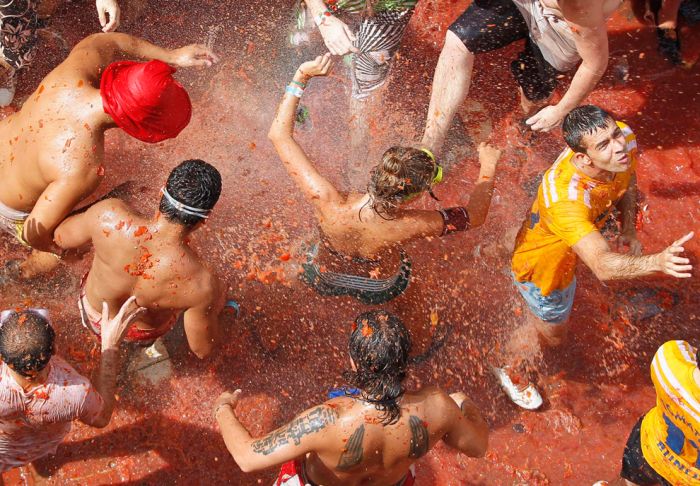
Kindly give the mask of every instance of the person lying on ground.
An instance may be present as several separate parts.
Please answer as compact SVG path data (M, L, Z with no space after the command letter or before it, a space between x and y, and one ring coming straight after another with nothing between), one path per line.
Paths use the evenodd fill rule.
M106 301L111 308L117 308L131 295L135 296L139 306L146 309L127 332L126 340L149 346L171 329L178 320L178 311L182 311L182 319L190 348L200 359L208 356L216 345L219 329L218 319L224 303L224 286L189 246L188 241L194 231L206 221L219 198L221 191L221 177L217 169L202 160L186 160L172 170L162 191L159 207L152 217L142 217L119 199L106 199L95 204L85 211L66 219L55 231L56 243L63 249L78 249L91 244L95 250L91 268L82 281L78 304L84 326L99 336L101 332L102 314L98 311L100 302Z
M657 396L656 406L638 420L632 429L624 450L620 477L612 482L600 481L593 486L652 486L691 485L700 483L700 469L698 462L700 451L698 440L700 433L700 370L698 364L700 357L698 350L684 341L667 341L657 350L651 365L651 376Z
M344 373L349 387L331 392L332 398L299 414L287 424L261 438L253 438L236 416L236 406L242 395L241 389L233 393L224 392L215 402L214 415L220 427L227 449L244 472L256 471L283 464L274 486L308 485L365 486L411 485L415 483L414 463L429 452L439 441L471 457L484 457L488 443L488 427L474 403L463 393L448 394L437 387L429 386L417 391L407 391L403 384L410 361L411 340L408 331L398 317L380 310L360 314L355 321L349 343L350 365L352 370Z
M47 75L20 111L0 121L0 178L5 181L0 187L0 227L26 246L34 249L28 260L5 271L3 276L20 274L25 279L55 268L60 251L53 241L53 231L79 202L95 191L106 171L103 165L105 132L117 126L138 140L153 143L176 137L188 124L191 116L191 104L187 92L171 75L176 71L172 66L210 66L218 58L204 46L192 45L172 50L162 48L126 34L93 34L77 44L66 60ZM150 62L136 62L129 59L146 59Z
M109 423L115 404L116 379L120 369L119 345L129 325L140 310L134 306L134 297L126 300L113 318L109 318L110 311L106 303L102 303L103 331L101 338L101 358L93 385L56 354L54 341L55 333L50 323L47 309L4 310L0 315L0 424L0 473L16 467L23 466L49 454L53 454L58 446L68 434L73 420L79 420L86 425L101 428Z
M404 292L410 278L411 261L399 247L403 243L420 238L443 236L483 225L487 216L493 191L496 167L501 151L483 143L479 148L480 173L467 205L436 210L408 209L405 204L425 193L432 193L433 186L442 180L442 168L429 150L411 147L392 147L385 152L380 163L372 169L365 193L342 194L318 172L302 148L293 137L295 115L304 87L313 76L325 76L331 68L330 54L326 54L301 65L287 89L268 135L291 178L314 207L321 233L321 243L311 246L302 278L323 295L351 295L366 303L378 304L389 300ZM399 270L389 279L377 279L377 268L385 268L392 257L398 257ZM325 267L332 271L322 272L318 263L326 258ZM358 270L369 274L373 278L357 275Z
M606 19L621 5L621 0L474 0L465 11L450 27L435 71L430 102L422 144L436 152L440 151L455 114L466 98L470 87L475 55L499 49L525 38L525 48L511 64L511 70L519 87L520 101L528 126L534 131L548 131L560 125L567 113L580 104L596 85L606 70L609 58ZM572 71L578 65L569 88L558 103L550 104L560 73Z
M515 336L529 329L535 331L546 347L560 347L565 340L576 287L575 271L579 257L600 280L631 279L662 273L678 278L688 278L692 269L689 259L680 256L684 251L683 244L694 237L690 232L659 253L644 255L636 233L637 205L636 175L637 161L637 140L631 128L597 106L588 105L573 109L564 120L563 133L568 147L544 174L535 200L517 236L512 261L512 272L515 286L529 308L525 326L516 330L510 339L516 348L507 359L514 366L527 361L525 354L532 350L517 344ZM495 368L496 374L508 396L521 407L533 409L541 405L542 399L534 385L516 386L514 382L523 382L509 376L513 368ZM620 249L629 246L629 255L614 251L600 232L614 209L620 212L621 230L617 241Z

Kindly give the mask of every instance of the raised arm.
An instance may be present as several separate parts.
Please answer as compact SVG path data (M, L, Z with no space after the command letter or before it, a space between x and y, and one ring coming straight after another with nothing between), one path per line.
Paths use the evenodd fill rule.
M219 61L218 57L204 45L194 44L175 49L169 49L160 47L137 37L122 33L101 33L89 36L76 45L66 61L67 68L92 72L95 66L86 57L96 54L99 66L104 67L115 61L124 59L137 60L159 60L178 67L209 66Z
M450 422L450 428L444 438L445 443L449 446L471 457L483 457L488 447L488 439L489 431L488 426L484 420L475 404L463 393L454 393L449 396L454 402L447 405L450 409L450 414L456 418Z
M601 281L620 279L629 279L647 276L656 273L664 273L679 278L688 278L692 276L690 272L692 268L689 259L678 256L684 251L683 244L693 237L693 231L674 242L662 252L654 254L637 256L620 254L612 251L603 236L597 231L593 231L582 238L573 246L574 251L594 273Z
M142 309L135 306L135 297L131 296L122 306L120 310L114 318L109 319L109 310L106 303L103 302L101 334L101 345L102 349L99 368L96 372L95 387L103 402L101 410L96 414L88 414L80 419L86 424L95 427L104 427L109 423L115 404L116 381L120 366L119 345L124 336L129 325Z
M296 184L304 194L318 209L322 209L327 203L340 203L341 197L333 185L320 174L313 165L303 150L295 140L293 134L296 112L303 88L310 79L315 76L324 76L329 72L331 65L330 55L326 54L301 65L294 75L293 82L288 86L268 134L285 168Z
M197 306L192 307L183 312L184 327L190 349L198 358L203 359L209 355L217 344L220 332L219 317L224 305L224 292L222 283L213 274L207 274L206 279L202 286L202 296Z
M575 44L582 61L572 79L571 84L559 103L544 108L527 120L527 124L534 130L548 131L560 125L565 116L574 108L579 105L594 88L605 72L608 63L609 53L608 39L606 27L606 20L603 8L603 0L563 0L559 2L563 16L573 31Z
M242 471L247 472L255 471L283 463L312 451L317 451L323 446L325 438L333 436L334 426L339 416L335 409L322 405L307 410L285 425L259 439L254 439L236 417L235 409L241 395L241 389L232 394L225 391L216 401L214 407L214 416L219 425L226 447Z

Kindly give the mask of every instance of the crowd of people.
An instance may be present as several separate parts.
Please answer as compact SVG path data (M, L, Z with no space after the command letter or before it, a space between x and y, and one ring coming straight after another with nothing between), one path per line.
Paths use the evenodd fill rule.
M504 345L492 372L508 397L521 408L537 411L544 401L533 380L522 379L535 353L518 345L522 333L535 333L544 347L560 347L565 341L576 288L576 267L579 259L602 281L664 274L677 279L691 278L693 268L683 245L695 235L683 232L661 252L645 255L637 235L637 139L632 128L602 107L582 104L609 65L606 21L620 5L621 0L474 0L448 29L435 72L423 140L389 148L366 176L366 191L343 193L319 172L293 135L300 100L312 78L330 74L334 56L351 55L353 98L371 98L384 83L418 0L307 0L296 7L298 15L317 26L329 52L300 65L285 90L268 135L288 175L315 210L320 237L304 251L300 280L312 291L328 297L346 296L377 307L401 295L412 281L412 260L403 247L409 240L451 237L486 223L502 150L485 142L478 146L479 173L469 197L459 206L430 210L413 209L408 203L433 191L445 175L439 158L455 114L468 95L475 56L524 39L524 49L510 65L522 105L521 131L548 131L560 128L566 148L545 172L516 240L511 263L513 294L519 294L529 311ZM149 349L181 322L191 351L202 360L213 352L222 333L219 320L223 307L238 305L227 299L224 283L188 245L188 237L208 219L223 190L221 175L213 165L198 159L185 160L173 168L161 187L161 199L150 217L143 217L113 192L89 205L80 204L95 192L104 176L105 131L114 128L148 144L174 138L189 124L193 107L186 89L173 78L175 68L210 67L220 59L209 47L195 44L169 50L115 30L120 22L117 1L96 0L102 30L80 41L17 111L0 124L0 228L26 249L27 259L6 261L0 279L24 285L91 252L92 263L76 297L83 326L101 340L100 366L92 384L57 355L50 315L46 309L16 307L0 313L0 473L28 464L55 451L76 419L95 428L107 426L115 406L116 379L121 369L120 342L128 341ZM399 316L380 309L359 313L349 332L350 371L342 376L347 386L329 391L328 400L297 415L292 421L262 437L252 437L235 414L242 390L223 393L211 407L226 447L244 473L281 465L275 485L411 485L416 482L414 464L440 441L470 457L483 457L488 447L489 428L473 401L462 392L449 393L433 385L410 391L404 383L411 362L411 336ZM651 367L658 404L634 426L626 445L620 476L610 485L700 484L700 375L698 350L684 341L668 341L659 348ZM14 72L32 62L39 16L36 2L15 0L0 7L0 57L10 79L0 102L12 102ZM664 2L658 6L659 48L671 63L680 64L680 44L669 11L682 7L692 17L694 0ZM616 248L600 232L613 215L619 223ZM561 73L573 72L570 85L556 104L552 101ZM19 18L28 33L19 44L9 33Z

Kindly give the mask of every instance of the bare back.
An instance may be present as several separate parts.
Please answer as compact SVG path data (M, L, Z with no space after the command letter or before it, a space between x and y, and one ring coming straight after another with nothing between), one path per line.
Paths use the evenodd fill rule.
M0 121L0 177L4 182L0 187L0 202L16 210L30 212L50 184L69 177L76 202L91 193L98 185L103 174L102 164L103 156L104 128L100 126L104 116L100 99L98 74L101 60L96 52L81 47L82 42L71 53L68 58L45 77L38 88L26 101L20 111Z
M384 251L404 242L428 236L439 236L443 229L443 219L437 211L421 210L400 210L389 218L381 216L364 203L366 196L352 193L346 200L340 203L335 202L317 205L316 211L320 228L331 246L338 252L351 257L374 258Z
M339 398L326 402L326 406L337 407L339 415L334 434L328 440L328 450L308 455L306 463L308 477L318 484L333 484L341 486L383 486L396 484L406 475L410 466L429 451L449 430L449 418L454 419L459 410L454 402L439 389L429 388L416 393L406 394L400 402L402 411L401 417L397 423L386 426L381 425L381 415L372 404L350 398Z
M89 210L95 214L95 224L91 231L95 254L92 266L85 285L88 300L94 309L100 309L103 301L107 302L113 315L131 295L136 296L136 303L151 310L153 315L170 314L174 311L196 307L212 301L216 279L202 264L194 252L178 238L159 231L158 222L150 221L133 213L123 202L116 200L108 200L97 204Z

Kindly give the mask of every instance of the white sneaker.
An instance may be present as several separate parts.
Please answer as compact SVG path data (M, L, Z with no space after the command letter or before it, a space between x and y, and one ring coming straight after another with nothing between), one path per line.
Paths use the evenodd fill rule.
M600 480L602 481L598 481L591 486L607 486L609 485L608 481Z
M492 370L506 394L514 403L522 408L529 410L536 410L543 404L543 400L535 385L531 383L524 387L519 387L513 382L508 374L507 368L501 368L493 367Z

